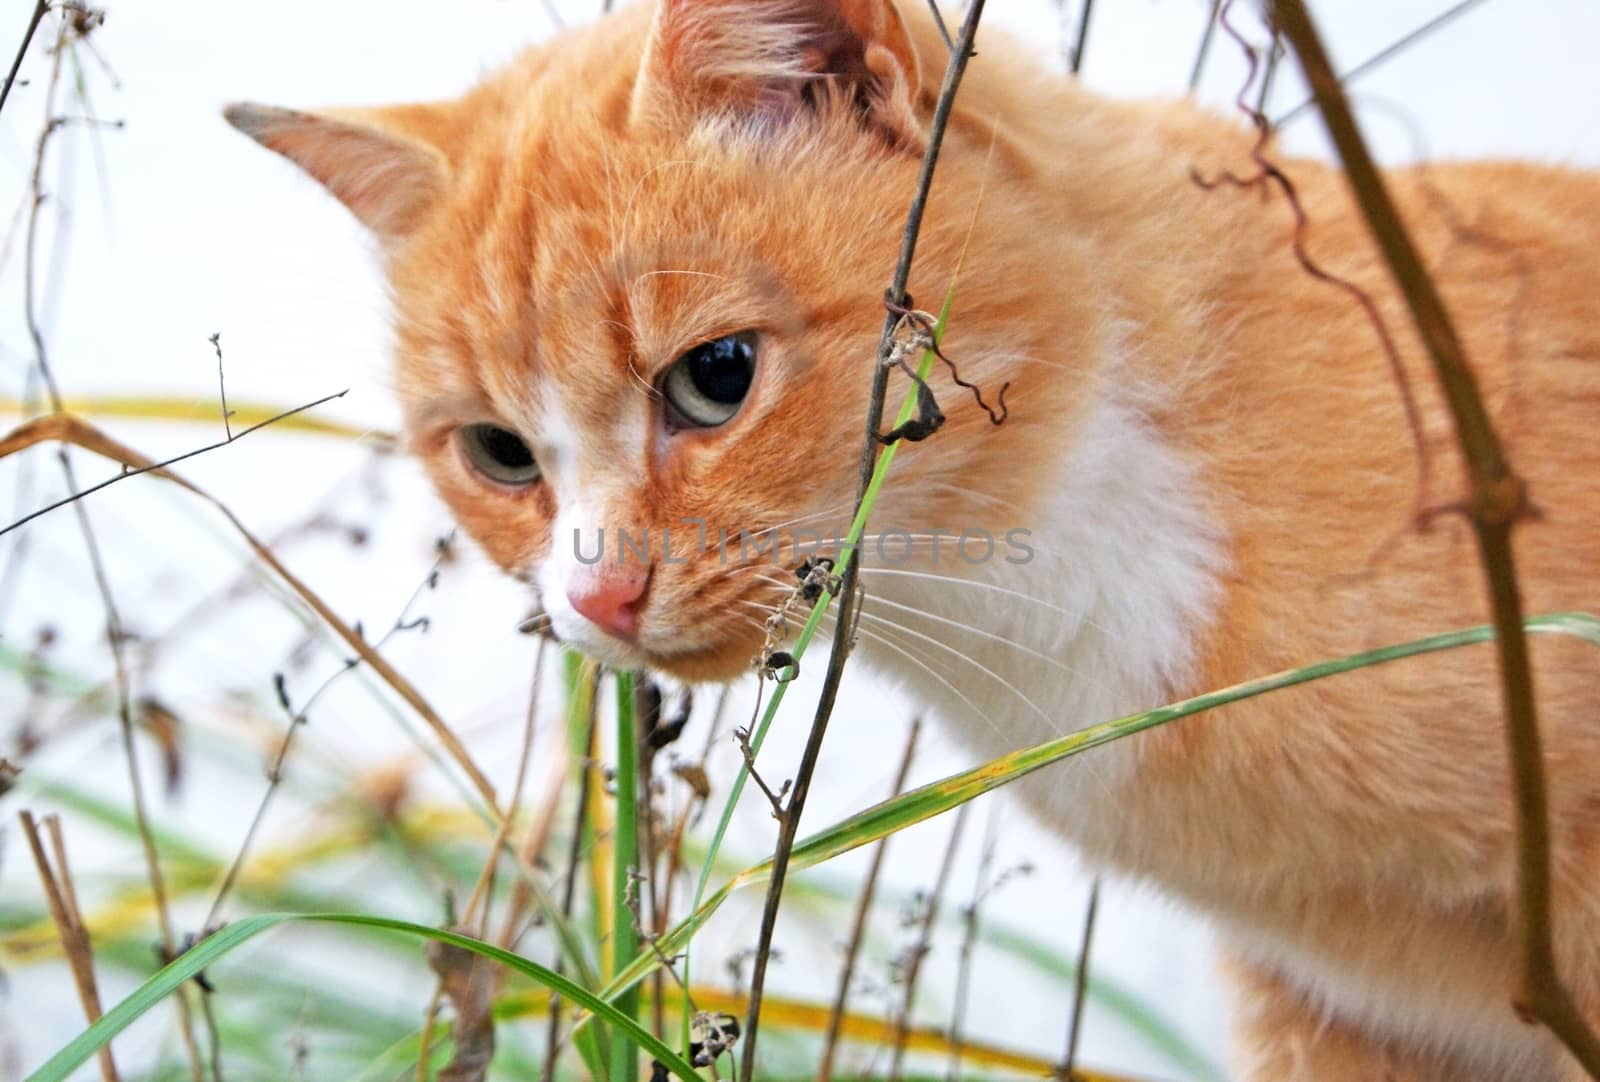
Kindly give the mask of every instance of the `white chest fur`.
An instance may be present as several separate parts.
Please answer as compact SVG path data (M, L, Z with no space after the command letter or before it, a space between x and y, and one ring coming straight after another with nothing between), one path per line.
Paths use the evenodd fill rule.
M869 593L862 622L861 650L872 666L896 676L984 758L1039 743L1101 721L1164 703L1193 675L1195 634L1211 619L1219 592L1217 577L1225 562L1222 536L1201 511L1194 468L1179 457L1136 409L1109 396L1092 405L1034 521L1019 521L1033 556L1021 563L998 556L975 564L946 556L934 568L884 566L867 547L863 574ZM1081 831L1099 829L1081 814L1081 798L1102 801L1127 777L1133 759L1124 746L1114 743L1024 785L1023 798L1045 825L1089 842Z

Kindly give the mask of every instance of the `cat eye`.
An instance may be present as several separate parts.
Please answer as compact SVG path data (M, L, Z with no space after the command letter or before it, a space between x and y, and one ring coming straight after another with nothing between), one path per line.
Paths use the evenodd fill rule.
M668 424L676 428L707 428L721 426L737 413L753 382L756 354L756 335L750 331L721 337L698 345L679 358L666 372L662 385L662 392L668 408Z
M488 423L464 425L457 434L463 451L470 464L487 479L503 485L522 486L533 484L540 478L540 469L527 443L512 430Z

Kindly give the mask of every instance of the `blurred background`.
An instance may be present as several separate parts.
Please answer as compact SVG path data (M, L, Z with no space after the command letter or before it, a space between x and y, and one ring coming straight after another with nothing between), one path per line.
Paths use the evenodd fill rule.
M452 524L410 461L393 449L386 302L371 244L340 205L222 123L221 105L240 98L304 107L454 96L527 44L597 15L598 0L456 0L440 2L110 0L61 65L57 127L34 174L61 17L47 14L0 117L0 404L5 429L41 408L27 308L29 294L58 384L72 409L154 459L221 439L217 344L236 428L260 416L345 391L308 415L327 430L280 425L181 464L181 473L224 503L345 621L387 638L382 651L435 704L502 792L516 777L538 642L516 632L529 600L461 539L440 550ZM469 892L489 838L425 727L282 589L216 511L167 483L138 477L85 500L123 626L143 774L179 932L198 930L267 788L266 769L287 728L278 685L298 711L316 694L223 920L261 909L349 909L440 924L447 890ZM74 511L64 509L0 537L0 754L22 770L0 802L0 1078L20 1078L82 1029L82 1012L45 914L38 875L17 825L19 809L60 813L81 907L94 934L104 1002L113 1004L154 969L156 932L130 807L102 598ZM1600 7L1587 0L1327 0L1313 5L1341 71L1354 68L1443 21L1352 83L1368 133L1388 162L1494 155L1600 165ZM955 998L965 906L982 897L962 1030L973 1041L1048 1064L1062 1055L1091 873L999 794L975 803L956 840L940 922L921 979L916 1019L947 1026ZM435 982L416 944L335 930L282 929L245 946L208 976L235 1078L411 1077L379 1058L419 1028ZM1223 1078L1226 1002L1203 924L1140 885L1108 881L1101 901L1081 1062L1138 1079ZM1190 86L1211 6L1206 0L1098 0L1089 23L1082 78L1110 95L1182 95ZM885 797L913 715L897 691L858 669L848 677L807 813L807 833ZM893 1013L897 972L955 828L949 815L893 838L852 1004L868 1016ZM770 989L798 1004L829 1001L866 850L802 875L785 906ZM753 687L732 688L713 733L718 693L704 688L675 756L706 763L713 810L690 831L702 847L739 759L727 730L749 717ZM984 17L1064 68L1081 21L1082 1L1003 0ZM730 902L697 942L697 979L734 989L733 963L754 941L760 891ZM8 522L65 494L53 449L0 459L0 518ZM530 801L565 777L558 659L551 653L535 706ZM173 1012L156 1009L115 1044L127 1077L183 1076ZM1327 154L1294 63L1282 63L1263 100L1288 153ZM731 873L769 854L775 831L760 794L748 791L723 852ZM762 759L797 763L821 665L809 665ZM1238 45L1217 34L1195 92L1228 111L1246 70ZM914 785L975 764L934 726L924 729L909 776ZM542 1021L502 1025L506 1078L543 1049ZM801 1027L764 1034L764 1050L803 1073L816 1041ZM0 2L0 55L20 43L33 3ZM80 486L115 475L117 465L74 452ZM1234 23L1260 45L1268 35L1254 5L1236 3ZM553 947L535 930L522 949L548 962ZM668 806L684 806L683 782L669 776ZM1010 1077L999 1059L970 1076ZM844 1063L871 1067L872 1054L852 1048Z

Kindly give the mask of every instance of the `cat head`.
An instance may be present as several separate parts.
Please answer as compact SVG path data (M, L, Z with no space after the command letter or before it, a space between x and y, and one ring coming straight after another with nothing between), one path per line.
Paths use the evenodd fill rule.
M891 0L665 0L625 10L529 52L455 102L308 113L253 105L230 106L228 120L317 179L374 233L383 254L394 306L397 377L409 442L458 520L500 566L535 587L557 636L614 665L651 667L688 679L727 678L746 670L764 642L764 618L793 587L805 544L844 533L856 489L866 405L887 285L912 194L945 47L926 16L909 23ZM1019 499L1031 472L966 393L935 381L950 421L935 439L908 448L879 509L900 528L993 524L993 502ZM962 114L953 128L911 287L937 299L950 284L993 160L994 126ZM1017 332L1029 270L999 266L1035 227L1020 212L985 213L951 341L1038 349ZM1000 377L994 348L972 358L969 378ZM970 501L975 470L991 503Z

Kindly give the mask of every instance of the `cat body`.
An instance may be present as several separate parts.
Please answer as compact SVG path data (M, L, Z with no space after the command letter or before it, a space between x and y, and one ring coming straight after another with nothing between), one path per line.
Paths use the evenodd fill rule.
M898 679L985 757L1255 676L1487 621L1486 591L1466 518L1446 510L1467 492L1450 425L1404 310L1338 172L1314 162L1283 163L1309 219L1308 256L1373 298L1412 378L1425 457L1371 320L1349 291L1308 274L1292 249L1293 216L1282 194L1196 181L1251 171L1252 132L1187 104L1132 104L1098 99L984 31L956 102L910 284L924 308L957 282L944 350L988 401L1009 381L1002 425L937 368L930 382L949 421L898 454L864 546L860 661ZM536 588L558 636L618 666L648 666L690 681L740 677L763 646L766 618L794 587L795 549L738 559L696 530L842 532L849 518L882 301L947 50L921 6L880 0L663 1L626 9L534 50L456 102L312 114L238 105L229 119L328 185L379 238L395 299L397 375L410 439L458 519L498 563ZM1100 748L1019 786L1036 817L1111 869L1154 883L1215 919L1239 988L1238 1073L1251 1082L1574 1080L1583 1075L1548 1036L1512 1013L1514 840L1495 657L1487 645L1390 664L1232 705ZM1516 534L1526 611L1594 609L1600 593L1600 336L1596 177L1575 171L1483 163L1394 172L1389 181L1439 283L1537 513ZM1590 1023L1600 1023L1600 658L1575 641L1536 635L1533 648L1550 787L1559 965ZM1026 531L1029 558L968 559L930 537ZM649 530L662 551L592 561L575 538Z

